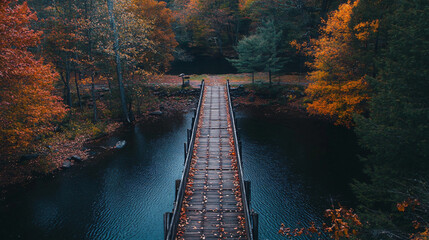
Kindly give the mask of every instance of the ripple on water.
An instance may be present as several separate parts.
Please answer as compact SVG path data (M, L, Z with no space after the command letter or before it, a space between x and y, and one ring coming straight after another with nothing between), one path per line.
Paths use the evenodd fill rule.
M73 168L51 179L38 181L34 186L0 203L0 239L29 239L52 240L62 239L66 240L85 239L140 239L161 240L163 236L163 214L173 209L175 180L180 178L183 167L183 144L186 140L186 130L190 125L192 114L188 114L184 119L176 118L169 122L159 122L138 127L130 132L111 140L112 145L118 140L126 140L127 144L124 148L115 152L96 163L80 169ZM246 178L252 181L252 206L260 215L260 239L285 239L277 233L281 223L294 227L307 224L312 221L320 221L325 205L313 200L324 196L309 190L309 184L303 180L307 175L298 172L294 166L305 162L305 151L314 147L324 149L325 136L317 136L317 131L309 130L305 124L302 131L293 124L271 123L267 125L244 115L238 115L243 145L244 173ZM296 141L293 132L313 134L304 140L321 138L309 144ZM316 188L320 186L315 180Z

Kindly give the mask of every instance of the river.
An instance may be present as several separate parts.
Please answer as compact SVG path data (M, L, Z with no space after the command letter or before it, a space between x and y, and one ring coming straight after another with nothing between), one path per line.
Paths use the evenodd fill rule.
M174 194L174 180L180 178L183 165L183 144L186 140L186 130L191 124L191 114L184 115L138 126L131 130L107 140L104 145L113 145L116 141L124 139L128 142L125 147L90 163L78 165L51 178L40 179L22 189L8 194L0 204L0 239L143 239L154 240L163 238L163 213L172 210ZM277 234L281 222L295 228L313 221L320 222L323 218L323 210L330 206L331 199L338 200L345 204L352 204L349 184L352 177L358 174L360 166L356 157L357 149L356 139L351 131L319 121L292 117L272 118L263 114L240 111L237 115L243 146L244 172L246 178L252 181L252 206L260 215L260 239L285 239Z

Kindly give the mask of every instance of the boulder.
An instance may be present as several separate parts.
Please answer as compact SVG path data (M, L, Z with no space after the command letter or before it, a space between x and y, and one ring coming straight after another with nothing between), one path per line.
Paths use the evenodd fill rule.
M70 168L72 165L70 160L65 160L62 164L62 168Z
M121 149L122 148L126 145L126 141L124 140L120 141L118 141L115 146L115 148Z
M158 116L163 115L163 112L161 111L154 111L152 112L148 115Z
M69 159L73 160L77 162L80 162L84 160L80 157L76 155L74 155Z

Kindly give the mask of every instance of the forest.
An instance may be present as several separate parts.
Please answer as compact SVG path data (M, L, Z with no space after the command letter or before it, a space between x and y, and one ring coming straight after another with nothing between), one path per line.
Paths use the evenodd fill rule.
M267 91L271 94L281 87L275 80L287 75L302 76L302 96L298 104L310 118L322 118L334 125L349 129L355 133L362 151L359 158L364 167L364 178L354 180L351 187L357 203L353 209L338 203L326 207L326 224L299 228L282 225L277 228L284 239L306 236L328 236L333 239L429 239L429 4L426 0L189 0L0 0L0 188L27 181L37 175L47 174L61 167L64 158L74 154L87 156L85 151L80 150L85 143L131 125L152 111L163 101L159 96L160 91L172 93L170 101L189 101L175 96L192 91L192 86L159 87L155 89L151 83L165 81L182 63L197 67L195 63L202 59L219 62L226 66L230 74L246 74L245 85L254 91ZM255 87L262 73L267 81L264 88ZM289 94L284 100L286 105L296 98Z

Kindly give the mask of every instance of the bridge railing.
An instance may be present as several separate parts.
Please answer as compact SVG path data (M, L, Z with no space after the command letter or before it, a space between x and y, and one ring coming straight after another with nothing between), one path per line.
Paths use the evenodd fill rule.
M200 94L197 108L192 123L192 128L191 132L188 131L187 145L185 142L185 164L183 173L179 184L176 180L176 197L173 212L164 214L164 236L166 240L174 240L177 233L177 229L180 218L180 215L184 197L188 176L190 169L190 165L193 152L197 129L200 118L201 107L203 103L202 102L204 91L205 82L202 79L201 84Z
M251 240L258 240L258 214L250 210L250 182L244 181L244 177L242 164L241 149L241 142L238 137L235 117L232 105L229 80L227 80L227 90L229 109L231 125L233 131L233 135L236 155L237 159L237 163L240 182L240 186L242 195L242 201L246 224L246 230L247 238Z

